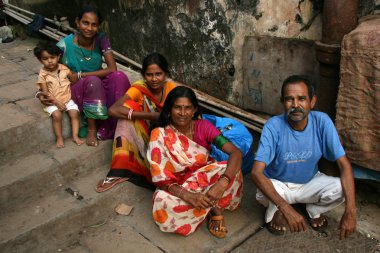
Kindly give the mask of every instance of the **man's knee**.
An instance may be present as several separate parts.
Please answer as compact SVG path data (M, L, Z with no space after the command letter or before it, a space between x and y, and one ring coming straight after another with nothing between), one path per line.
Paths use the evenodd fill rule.
M328 185L324 188L324 192L322 193L321 200L325 202L332 202L338 200L340 200L344 198L343 189L341 183L340 178L334 178L334 179L330 181Z

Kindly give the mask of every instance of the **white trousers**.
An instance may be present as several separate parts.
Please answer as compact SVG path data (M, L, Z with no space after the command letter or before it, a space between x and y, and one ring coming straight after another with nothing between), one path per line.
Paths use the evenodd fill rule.
M318 172L313 178L312 180L305 184L285 183L274 179L270 179L276 191L287 203L291 204L302 203L306 204L306 209L311 219L312 218L318 218L321 214L333 209L334 208L344 202L344 196L341 184L340 178L328 176L320 172ZM272 202L258 189L257 190L256 197L257 201L267 208L265 218L266 223L270 222L273 218L274 214L277 210L276 205Z

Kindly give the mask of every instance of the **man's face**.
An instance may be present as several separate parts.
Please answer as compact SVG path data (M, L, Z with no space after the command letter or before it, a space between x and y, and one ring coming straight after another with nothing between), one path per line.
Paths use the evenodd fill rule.
M300 124L305 124L306 127L307 119L310 110L314 107L316 100L315 95L313 98L309 98L307 85L301 81L297 83L292 83L285 86L284 92L284 96L283 100L284 108L288 117L289 123L297 125Z

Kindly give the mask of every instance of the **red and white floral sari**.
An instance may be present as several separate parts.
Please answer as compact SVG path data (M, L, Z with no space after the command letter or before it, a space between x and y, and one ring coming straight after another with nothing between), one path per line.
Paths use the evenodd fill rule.
M191 140L170 126L163 128L157 128L152 131L147 156L150 163L150 169L153 183L157 186L167 185L173 183L177 183L188 191L196 193L205 193L217 182L219 178L225 171L227 166L226 162L216 162L213 158L209 156L209 151L204 147ZM211 208L203 209L196 209L180 198L173 195L167 191L157 189L154 194L153 201L153 216L154 220L161 230L165 232L172 232L186 236L192 233L202 224ZM217 207L229 210L234 210L239 207L241 198L242 184L242 175L240 170L231 181L230 184L217 204ZM202 129L195 127L196 130L201 131Z

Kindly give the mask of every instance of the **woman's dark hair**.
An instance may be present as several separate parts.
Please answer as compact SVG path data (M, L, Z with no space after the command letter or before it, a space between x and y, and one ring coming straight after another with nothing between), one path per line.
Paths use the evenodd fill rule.
M194 107L198 109L194 114L192 119L198 119L201 114L200 109L198 105L198 101L195 94L192 89L184 86L178 86L174 88L174 89L170 91L166 99L162 110L159 117L157 124L155 124L155 127L164 127L170 124L170 113L173 106L176 100L176 99L185 97L189 99L193 105Z
M103 18L100 12L96 7L89 5L85 5L80 11L77 16L78 21L79 20L82 19L83 15L86 13L94 13L98 18L99 24L101 24L103 20Z
M315 93L315 89L311 79L308 76L304 75L294 75L287 77L284 81L282 85L281 92L281 102L284 102L284 92L285 88L287 85L301 82L305 83L308 89L308 94L310 99L312 99L314 97Z
M145 57L143 61L141 72L142 75L144 76L147 69L150 65L155 64L159 66L167 75L170 75L168 64L168 63L165 57L159 53L155 52L154 52Z
M62 52L59 47L57 47L55 43L51 41L40 41L36 46L33 51L35 56L40 60L41 58L42 52L45 51L49 53L50 55L59 56L63 53Z

